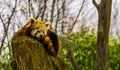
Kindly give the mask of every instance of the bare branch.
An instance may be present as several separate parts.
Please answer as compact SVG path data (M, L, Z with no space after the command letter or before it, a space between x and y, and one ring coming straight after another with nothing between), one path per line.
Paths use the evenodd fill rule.
M3 19L0 14L0 19L3 24L3 28L6 29L4 20Z
M38 19L39 15L40 17L41 11L42 8L41 7L40 8L42 0L40 0L39 4L38 8L39 6L37 16L34 18Z
M57 34L57 27L59 19L60 14L59 16L60 13L60 10L58 6L59 6L58 2L60 1L58 0L57 1L57 15L55 27L55 31Z
M99 7L99 3L98 5L95 0L92 0L92 2L98 10Z
M52 7L50 19L51 24L53 21L53 17L54 18L53 16L54 14L54 10L55 2L56 0L52 0ZM51 26L52 26L53 25L51 25Z
M17 3L17 0L15 0L15 5L12 11L10 16L8 17L7 26L4 25L6 25L0 15L0 18L3 24L4 30L3 36L1 41L0 50L0 55L1 53L1 52L3 45L8 33L7 33L9 28L11 19L15 12L16 7Z
M74 21L72 26L69 31L71 32L73 29L77 21L82 10L85 2L85 0L83 0L82 4L79 11L77 16L76 17L75 21Z
M8 22L7 29L9 27L11 19L15 12L17 3L17 0L15 0L15 5L13 9L9 18L8 17L8 21L7 24Z
M2 18L0 14L0 19L3 25L4 31L3 36L1 40L0 50L0 54L1 54L2 48L7 34L5 33L7 33L6 30L7 30L5 24L5 23Z
M66 5L66 0L64 0L62 6L62 21L61 28L61 32L65 32L64 31L65 21L64 23L65 19L65 15Z
M31 17L31 14L30 16L31 12L30 10L31 6L31 5L30 1L32 0L28 0L28 5L29 3L28 10L29 12L28 16Z
M41 19L42 21L44 18L45 13L47 6L47 2L48 1L44 0L44 7L42 12Z

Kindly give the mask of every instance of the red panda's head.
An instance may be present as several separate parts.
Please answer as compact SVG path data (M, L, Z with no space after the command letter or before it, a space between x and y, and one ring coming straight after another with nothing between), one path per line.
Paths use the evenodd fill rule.
M39 40L39 39L43 39L47 34L48 29L50 29L50 27L51 23L47 22L46 23L42 21L38 20L33 19L35 18L30 18L28 24L27 25L28 29L27 30L28 34L30 34L30 36L31 36Z

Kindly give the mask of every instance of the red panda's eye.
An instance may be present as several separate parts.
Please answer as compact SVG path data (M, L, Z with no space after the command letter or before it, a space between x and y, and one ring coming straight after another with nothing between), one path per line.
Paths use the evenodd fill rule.
M36 31L39 33L41 31Z
M38 29L39 29L39 27L35 28Z

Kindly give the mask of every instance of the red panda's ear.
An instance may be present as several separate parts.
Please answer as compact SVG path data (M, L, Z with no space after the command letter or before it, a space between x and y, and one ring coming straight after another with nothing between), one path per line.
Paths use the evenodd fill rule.
M47 29L50 29L51 23L50 22L46 22L45 24Z
M30 22L31 24L35 22L36 20L35 19L31 17L29 20L29 24Z
M31 17L28 22L27 27L31 26L31 24L33 24L36 20L35 19Z

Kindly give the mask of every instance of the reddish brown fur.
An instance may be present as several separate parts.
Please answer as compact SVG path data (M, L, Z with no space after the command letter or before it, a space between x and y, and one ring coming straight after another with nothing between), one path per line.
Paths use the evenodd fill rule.
M56 33L49 29L48 28L47 35L46 34L42 40L37 40L41 43L42 43L45 48L49 54L55 57L57 57L59 52L60 46L60 42ZM24 26L23 27L23 28L17 31L14 35L14 36L21 35L26 35L31 37L30 34L29 30L30 32L32 28L42 28L43 30L47 27L45 27L45 22L39 20L35 20L37 21L32 24L30 24L32 25L28 27L28 23Z
M29 24L28 23L26 24L21 28L23 29L20 29L16 32L15 32L14 36L21 35L26 35L26 33L27 27L25 27Z
M49 54L55 57L57 57L59 53L60 46L60 42L58 38L57 33L56 35L53 31L49 30L48 29L48 33L46 37L45 37L43 42L41 41L39 42L42 42L45 48L48 52Z

